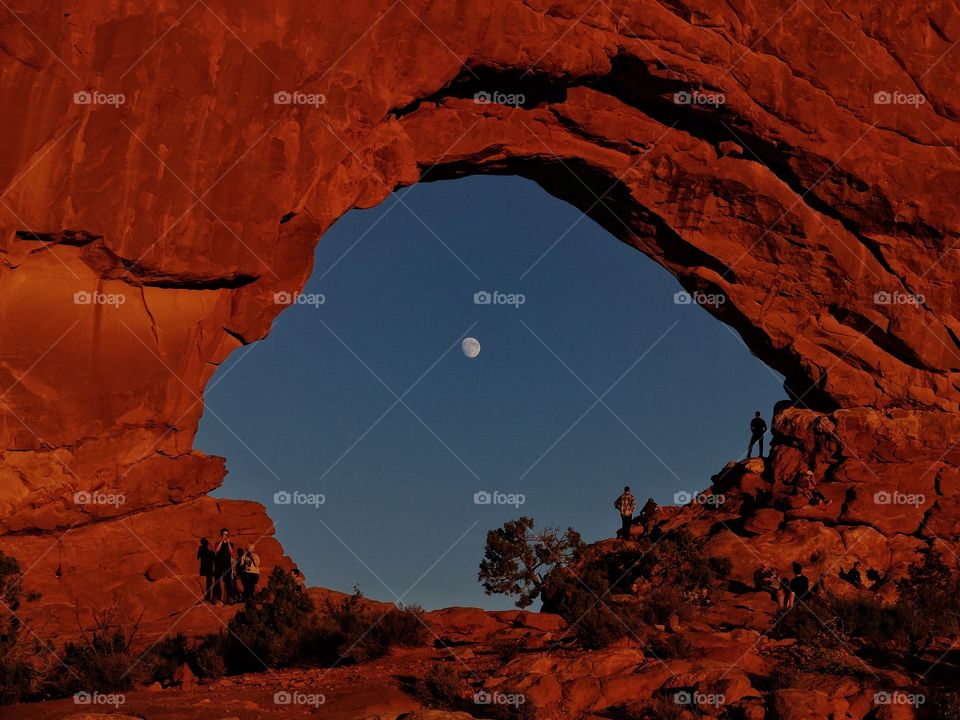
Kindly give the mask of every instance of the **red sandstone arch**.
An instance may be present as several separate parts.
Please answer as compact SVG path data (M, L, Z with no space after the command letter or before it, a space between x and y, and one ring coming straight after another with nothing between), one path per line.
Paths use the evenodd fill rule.
M274 294L300 289L311 271L312 249L326 228L350 208L374 205L399 185L473 173L515 173L530 177L669 269L688 288L726 293L717 317L735 327L756 354L783 373L807 407L781 412L774 475L783 476L814 463L850 489L831 525L873 527L886 537L926 538L957 535L958 395L957 192L960 187L960 102L954 81L960 67L960 17L945 0L909 8L779 1L763 3L547 2L507 0L476 6L420 0L349 5L329 2L172 2L160 10L25 0L0 16L5 133L0 136L0 454L0 545L21 557L51 606L102 591L87 582L104 545L122 543L136 548L136 567L105 582L154 598L162 585L172 607L185 599L181 574L192 574L192 536L210 531L221 515L252 537L271 533L263 508L251 503L216 503L205 495L223 480L223 462L192 450L204 385L229 352L265 336L279 311ZM886 516L868 502L875 490L896 487L922 491L929 500L912 512ZM120 507L76 505L76 491L121 490L127 502ZM475 103L479 91L525 94L522 107ZM293 91L325 97L324 104L277 105L274 94ZM81 90L126 96L120 106L75 103ZM123 297L119 307L75 304L77 291ZM715 108L676 103L675 92L722 95ZM877 293L919 300L878 305Z

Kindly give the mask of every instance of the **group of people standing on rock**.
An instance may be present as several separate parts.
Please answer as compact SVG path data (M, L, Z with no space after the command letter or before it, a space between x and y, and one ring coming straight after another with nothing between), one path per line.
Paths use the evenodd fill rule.
M613 503L615 508L619 511L621 519L621 527L616 536L625 540L630 540L637 502L628 485L623 492ZM751 435L746 458L751 458L754 446L758 445L759 457L763 458L764 448L764 437L768 429L767 424L763 418L760 411L756 411L749 424ZM797 482L797 490L809 499L810 505L829 504L829 500L816 488L816 480L811 471L806 471ZM638 517L643 527L645 536L649 537L657 514L660 508L653 498L648 498Z
M614 507L619 511L621 518L621 528L617 534L621 539L629 540L631 536L630 532L634 522L634 512L636 508L636 500L629 486L625 486L623 492L614 502ZM638 518L643 528L645 536L649 537L659 510L659 506L653 498L649 498L640 512Z
M792 562L792 575L783 576L768 562L763 562L754 574L754 586L757 591L769 593L776 602L778 611L786 611L811 593L816 594L824 591L825 576L821 575L812 585L800 562ZM613 503L620 514L621 526L617 533L618 538L630 541L637 501L628 485ZM800 472L795 483L795 494L803 496L811 506L829 505L831 501L817 488L817 479L813 471L808 469ZM859 589L876 591L886 582L875 569L866 571L870 586L864 582L861 572L861 564L858 560L849 571L840 571L840 578ZM750 422L750 440L746 457L751 459L754 446L758 445L759 457L763 457L765 436L768 427L758 410ZM660 508L653 498L649 498L637 518L643 526L644 535L648 537L655 528L655 520Z
M817 488L817 480L812 470L808 469L800 473L795 483L795 492L806 498L809 504L813 506L821 505L829 505L831 501ZM750 429L751 435L747 453L747 459L751 458L754 445L758 445L759 457L763 458L763 449L764 437L767 430L767 425L761 415L760 411L756 411L754 417L750 423Z
M260 575L260 559L252 543L245 548L236 547L230 539L230 534L228 528L222 528L218 539L212 548L207 538L201 538L197 552L200 576L205 579L205 587L204 600L218 605L231 604L247 600L254 594Z

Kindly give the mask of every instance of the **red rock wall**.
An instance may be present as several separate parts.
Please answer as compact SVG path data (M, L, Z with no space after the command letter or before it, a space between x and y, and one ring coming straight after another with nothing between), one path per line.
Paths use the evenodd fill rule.
M853 499L836 522L868 523L890 533L955 534L957 371L960 367L956 196L960 186L959 13L947 0L907 6L854 0L838 10L821 0L712 3L494 1L477 5L419 0L349 3L294 0L133 3L21 0L0 13L0 90L5 110L0 145L0 508L1 546L19 555L45 595L55 599L68 582L49 576L43 553L67 529L95 549L128 517L166 534L165 548L189 540L172 562L187 571L193 537L232 523L259 533L270 527L263 510L225 501L205 525L196 516L224 475L222 461L192 450L205 384L232 349L265 337L280 310L274 293L298 291L310 274L313 248L325 229L351 208L373 206L402 184L482 172L522 174L580 208L675 274L687 289L725 293L727 301L712 312L738 330L755 354L782 372L810 409L777 421L790 451L777 456L783 472L813 462L842 483L909 487L925 467L934 466L936 500L907 522L888 523ZM74 495L91 491L124 493L124 505L77 506ZM523 93L523 107L475 103L476 92ZM108 554L94 551L74 572L89 577ZM138 550L129 561L140 577L156 559ZM841 428L828 448L815 430L826 424ZM724 101L708 106L675 101L707 94ZM275 94L295 91L300 102L278 105Z

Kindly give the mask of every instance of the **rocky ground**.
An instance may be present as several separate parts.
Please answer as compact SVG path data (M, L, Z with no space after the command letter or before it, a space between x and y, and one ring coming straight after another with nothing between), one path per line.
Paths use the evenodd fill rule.
M657 659L632 639L600 651L584 651L565 638L563 621L555 615L517 612L491 613L471 608L452 608L428 614L428 621L436 634L434 646L394 651L380 660L352 667L288 669L203 683L188 675L181 686L165 688L154 686L127 693L119 707L79 706L71 699L5 708L2 717L11 720L66 718L92 720L98 713L152 720L219 720L312 716L343 720L437 720L458 717L452 714L417 714L426 707L416 687L438 663L458 669L469 685L463 701L476 718L493 717L482 704L472 704L470 694L487 690L493 698L521 694L542 720L569 718L640 718L652 699L660 698L662 717L722 716L757 719L804 720L811 718L912 718L911 710L901 706L878 709L874 694L910 687L910 678L903 671L864 665L864 675L874 675L867 681L848 676L808 673L788 689L770 688L778 652L793 641L771 639L763 635L773 616L774 606L758 593L741 596L727 593L697 621L683 627L663 628L689 645L681 657ZM506 663L497 652L504 641L519 642L520 650ZM702 700L695 716L675 702L685 697ZM746 617L755 626L722 630ZM323 704L298 704L320 695ZM712 706L714 697L724 701Z
M647 627L599 650L586 650L560 615L522 611L489 612L473 608L450 608L426 614L430 643L425 647L395 650L387 657L354 666L286 669L201 683L185 669L168 688L158 684L128 693L116 712L149 720L171 718L270 718L303 715L349 720L439 719L457 717L451 714L422 714L426 709L466 712L477 718L526 717L520 711L534 712L540 720L571 718L625 719L713 717L790 720L816 718L888 720L914 718L916 706L909 703L926 669L924 684L950 688L958 669L949 638L941 638L920 657L870 656L855 642L841 643L815 671L796 663L797 655L815 651L774 630L784 621L772 597L752 589L752 572L763 561L785 573L793 561L802 560L808 575L837 597L854 597L858 592L838 576L856 557L891 578L901 577L922 540L894 533L874 542L875 528L838 526L836 518L847 511L842 497L821 508L800 501L791 487L772 481L761 459L730 464L714 478L714 486L687 506L661 509L658 530L683 527L705 541L708 553L733 559L729 578L694 615ZM41 717L62 718L104 707L78 707L71 699L6 708L3 717L18 720ZM454 702L424 690L438 668L448 668L457 677ZM636 604L667 588L645 586L601 599L611 607ZM642 544L608 539L589 547L593 561ZM192 608L218 624L236 612L231 608ZM485 694L504 702L521 697L525 706L489 707L474 701ZM318 607L337 594L314 588L310 593ZM895 587L891 580L877 594L889 597ZM834 491L827 482L821 488L828 498ZM902 546L903 558L889 549ZM810 612L799 605L792 613Z

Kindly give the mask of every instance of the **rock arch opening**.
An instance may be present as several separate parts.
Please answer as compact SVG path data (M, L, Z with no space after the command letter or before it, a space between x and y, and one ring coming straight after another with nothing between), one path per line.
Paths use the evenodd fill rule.
M733 330L712 318L699 305L726 299L686 293L669 273L614 238L582 213L521 177L478 177L420 184L398 192L373 209L349 213L321 238L311 279L276 321L268 339L237 352L210 380L197 449L227 458L228 478L216 495L248 498L264 503L277 526L277 537L313 583L345 591L358 581L368 593L392 599L420 578L407 598L435 608L450 605L510 606L509 599L485 597L475 578L485 531L519 515L533 516L539 523L575 527L590 541L611 536L618 520L608 505L625 484L665 505L709 485L711 475L746 452L747 422L757 408L770 420L773 405L784 397L782 378L751 355ZM475 493L517 495L517 504L475 505ZM466 335L479 338L482 353L473 361L463 356L458 343Z

